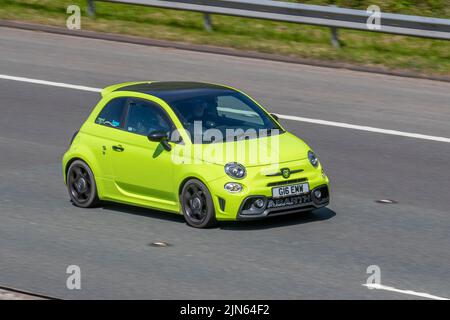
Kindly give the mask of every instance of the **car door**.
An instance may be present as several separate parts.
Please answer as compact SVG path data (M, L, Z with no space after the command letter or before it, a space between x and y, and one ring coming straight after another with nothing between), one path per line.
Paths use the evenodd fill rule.
M117 143L122 138L121 133L122 132L125 120L127 98L123 97L117 97L106 101L104 105L93 123L88 123L84 125L88 127L89 136L84 143L94 156L101 169L101 175L95 178L102 179L105 188L104 192L107 197L113 196L114 190L112 183L113 183L113 174L111 164L111 158L114 154L111 150L111 146Z
M121 136L115 144L111 145L111 149L114 154L111 159L115 185L119 192L125 197L146 202L148 205L163 209L172 209L177 208L177 190L174 186L173 177L173 163L170 151L165 150L160 142L150 141L147 137L149 133L156 131L164 131L169 135L175 127L164 109L155 103L147 100L135 98L128 98L127 111L123 128L120 133Z

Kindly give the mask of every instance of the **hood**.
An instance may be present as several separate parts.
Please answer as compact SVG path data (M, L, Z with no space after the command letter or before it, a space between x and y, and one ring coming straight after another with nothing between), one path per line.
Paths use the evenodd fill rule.
M220 165L224 165L230 162L237 162L242 164L247 167L261 166L298 160L307 158L307 153L310 149L306 142L287 132L278 135L255 139L244 140L231 142L192 145L193 149L192 154L194 159L198 159L203 161Z

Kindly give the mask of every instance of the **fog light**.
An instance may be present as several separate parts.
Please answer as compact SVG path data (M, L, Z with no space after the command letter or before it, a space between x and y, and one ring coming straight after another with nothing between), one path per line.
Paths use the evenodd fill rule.
M314 192L314 196L318 199L320 199L322 196L322 194L320 190L315 190Z
M230 182L224 185L225 190L226 190L231 193L236 193L241 192L243 187L242 186L241 184L233 182Z
M262 199L258 199L254 201L254 206L257 208L262 208L264 205L264 200Z

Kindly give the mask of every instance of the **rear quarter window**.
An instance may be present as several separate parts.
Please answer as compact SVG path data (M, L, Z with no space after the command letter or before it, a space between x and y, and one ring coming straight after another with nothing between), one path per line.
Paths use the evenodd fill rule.
M97 117L95 123L102 125L120 128L123 127L123 121L124 111L126 103L126 98L114 98L107 103Z

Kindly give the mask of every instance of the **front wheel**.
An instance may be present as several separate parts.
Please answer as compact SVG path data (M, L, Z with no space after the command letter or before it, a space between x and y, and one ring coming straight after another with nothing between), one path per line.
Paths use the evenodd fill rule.
M100 201L99 200L95 181L93 172L86 163L80 160L75 160L69 167L67 174L67 185L70 198L73 204L79 207L86 208L94 207L98 205Z
M217 224L215 216L215 211L213 201L210 193L206 186L200 181L196 179L191 179L184 184L180 197L182 212L186 221L190 226L198 228L204 228L211 227Z

